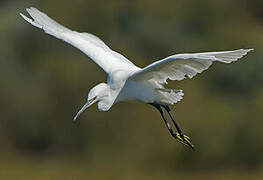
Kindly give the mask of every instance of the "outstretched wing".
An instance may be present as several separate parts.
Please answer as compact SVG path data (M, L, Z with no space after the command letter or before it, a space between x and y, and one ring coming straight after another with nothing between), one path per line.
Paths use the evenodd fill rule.
M80 50L88 56L97 64L107 73L109 74L115 70L121 68L125 68L134 67L135 65L122 55L110 49L104 42L94 35L87 33L80 33L69 29L61 25L49 17L44 13L35 8L31 7L26 9L29 14L33 19L31 19L20 13L20 14L26 21L30 23L34 26L44 30L47 33L72 45Z
M237 50L231 51L211 52L199 53L179 54L173 55L166 58L153 63L142 69L133 74L129 79L134 81L147 80L152 80L156 81L161 84L167 83L166 81L167 79L174 80L183 80L186 76L190 78L203 71L209 68L213 61L217 61L226 63L230 63L237 60L246 54L253 49L241 49Z

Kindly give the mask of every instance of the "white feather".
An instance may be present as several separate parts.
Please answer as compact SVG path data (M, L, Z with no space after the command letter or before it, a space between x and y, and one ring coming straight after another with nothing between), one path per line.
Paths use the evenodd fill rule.
M194 77L198 73L200 73L205 70L208 69L212 62L217 61L225 63L230 63L237 60L246 54L253 49L240 49L238 50L231 51L213 52L197 53L179 54L173 55L153 63L142 69L134 73L129 79L135 81L140 81L151 80L156 81L161 84L165 84L167 79L174 80L183 80L186 76L190 78Z
M25 20L34 26L44 30L48 34L60 39L72 45L80 50L88 56L103 69L107 73L109 74L119 69L138 69L135 65L122 55L110 49L104 42L94 35L87 33L80 33L69 29L61 25L49 17L44 13L35 8L31 7L26 9L29 14L33 19L27 17L21 13L20 14Z
M103 69L108 75L108 79L107 84L103 83L96 86L90 91L86 105L84 107L76 117L90 105L96 101L100 110L107 111L115 102L130 100L138 100L147 103L157 102L163 104L173 104L181 100L184 94L183 94L182 90L177 90L165 89L163 85L167 79L176 80L182 80L186 77L191 78L205 70L215 61L230 63L239 59L253 49L241 49L233 51L212 52L200 53L193 53L173 55L153 63L142 69L136 66L122 55L110 49L104 42L94 35L87 33L80 33L69 29L59 24L45 14L35 8L27 8L27 11L32 18L31 19L22 14L20 14L25 20L34 26L44 30L45 32L70 44L79 49L88 56Z

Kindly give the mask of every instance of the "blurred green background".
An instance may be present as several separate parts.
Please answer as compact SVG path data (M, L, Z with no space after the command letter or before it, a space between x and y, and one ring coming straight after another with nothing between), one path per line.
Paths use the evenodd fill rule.
M263 0L257 0L190 0L186 1L180 0L154 1L140 0L128 1L76 0L72 1L46 0L0 0L0 7L0 115L0 179L64 179L68 180L83 179L180 179L263 179L263 133L262 129L263 99L263 60ZM89 90L95 85L106 80L106 75L100 68L81 52L31 26L19 16L19 12L26 13L25 8L32 6L37 7L62 24L75 30L93 33L98 36L113 49L123 54L137 65L141 67L172 54L183 52L194 52L228 50L243 48L254 48L255 50L237 62L230 64L216 63L208 70L190 80L170 82L168 87L184 89L184 99L173 108L176 118L184 132L191 137L196 147L195 153L189 148L178 143L170 136L157 110L147 105L135 102L117 104L108 112L99 112L94 106L85 111L77 125L72 123L73 116L85 102Z

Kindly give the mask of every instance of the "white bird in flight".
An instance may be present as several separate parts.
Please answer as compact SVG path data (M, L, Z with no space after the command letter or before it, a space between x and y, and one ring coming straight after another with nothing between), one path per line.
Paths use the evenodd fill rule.
M125 57L109 48L103 41L96 36L89 33L80 33L76 31L73 31L61 25L49 17L44 13L35 8L31 7L26 9L32 19L27 17L21 13L20 14L25 20L34 26L44 30L44 32L64 41L79 49L84 53L98 65L108 74L107 83L101 83L92 88L89 93L85 104L79 111L74 118L74 122L82 112L94 103L97 103L97 108L101 111L108 111L112 106L118 102L123 101L137 100L151 105L158 109L170 133L175 139L184 144L194 148L189 137L183 134L175 120L168 105L173 105L182 99L184 94L182 90L165 88L163 84L167 84L167 79L174 80L182 80L186 77L191 78L197 74L209 68L210 65L215 61L226 63L230 63L239 59L253 49L241 49L230 51L195 53L188 53L172 55L170 56L155 62L143 68L141 68L135 65ZM168 113L177 131L175 133L164 114L162 108L164 108Z

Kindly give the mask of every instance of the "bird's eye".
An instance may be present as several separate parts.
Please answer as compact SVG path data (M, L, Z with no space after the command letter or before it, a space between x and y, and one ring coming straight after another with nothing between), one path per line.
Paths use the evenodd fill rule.
M94 101L97 97L96 95L95 97L94 97L87 101L91 102L90 103Z

